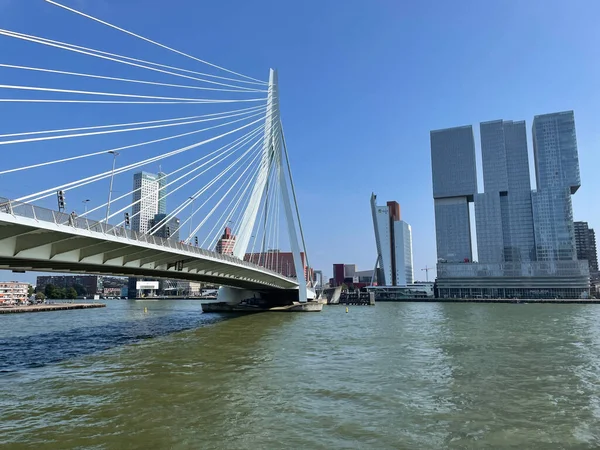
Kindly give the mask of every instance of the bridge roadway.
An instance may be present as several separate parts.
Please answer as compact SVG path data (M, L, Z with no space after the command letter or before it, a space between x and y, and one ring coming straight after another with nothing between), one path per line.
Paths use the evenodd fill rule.
M115 227L83 218L73 218L68 214L28 204L0 198L0 269L48 271L178 279L203 282L254 290L298 289L297 281L249 262L175 241L140 233L120 227Z

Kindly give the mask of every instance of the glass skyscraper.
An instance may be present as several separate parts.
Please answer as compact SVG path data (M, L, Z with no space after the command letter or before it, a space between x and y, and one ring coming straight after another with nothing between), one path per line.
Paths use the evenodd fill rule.
M377 206L376 201L376 194L371 195L371 205L378 257L378 284L384 286L405 286L414 283L412 244L412 233L411 226L401 219L399 203L391 201L384 206Z
M166 208L165 189L159 190L164 185L166 179L164 173L155 174L143 171L133 174L133 200L131 224L131 230L138 231L144 233L148 232L150 228L150 222L156 214L166 214Z
M535 237L537 257L539 261L572 260L577 259L575 241L571 195L575 193L581 185L574 117L573 111L535 116L532 128L537 187L532 197L535 222Z
M475 207L478 253L478 262L485 263L514 262L535 260L535 248L533 218L526 132L525 121L516 122L497 120L480 124L483 175L485 192L476 196Z
M453 128L431 131L430 135L431 147L432 173L438 261L453 262L472 261L471 229L470 225L469 202L472 202L477 191L477 180L473 131L471 126Z
M532 129L537 189L532 192L531 187L525 122L497 120L480 124L484 193L477 193L475 154L471 127L461 127L431 132L431 151L438 259L438 295L464 297L517 297L524 298L550 296L575 298L589 294L590 279L586 261L577 261L571 196L580 186L579 164L573 111L535 116ZM475 200L475 218L478 249L478 264L463 264L471 261L469 202Z

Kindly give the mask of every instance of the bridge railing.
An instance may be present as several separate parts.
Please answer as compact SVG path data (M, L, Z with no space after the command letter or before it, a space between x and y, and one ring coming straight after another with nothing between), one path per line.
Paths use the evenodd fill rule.
M193 253L252 268L259 268L264 272L292 280L296 280L269 269L235 257L204 249L175 240L139 232L123 227L119 227L63 212L53 210L28 203L20 202L6 198L0 197L0 212L16 216L33 219L39 221L53 223L60 226L66 226L105 234L174 249Z

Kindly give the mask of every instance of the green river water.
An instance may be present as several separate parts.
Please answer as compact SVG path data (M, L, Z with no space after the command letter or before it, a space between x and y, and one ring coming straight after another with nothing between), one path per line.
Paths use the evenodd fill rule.
M0 316L0 448L79 449L353 449L595 449L600 448L600 307L593 305L543 305L412 303L380 303L373 307L326 306L322 313L267 313L235 317L201 313L199 301L112 301L103 309Z

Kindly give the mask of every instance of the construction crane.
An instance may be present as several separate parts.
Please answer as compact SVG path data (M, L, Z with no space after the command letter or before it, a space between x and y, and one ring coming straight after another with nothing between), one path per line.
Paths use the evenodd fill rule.
M427 272L426 273L426 279L427 283L429 281L428 278L428 272L431 270L433 270L433 268L431 268L426 265L426 267L420 270Z

